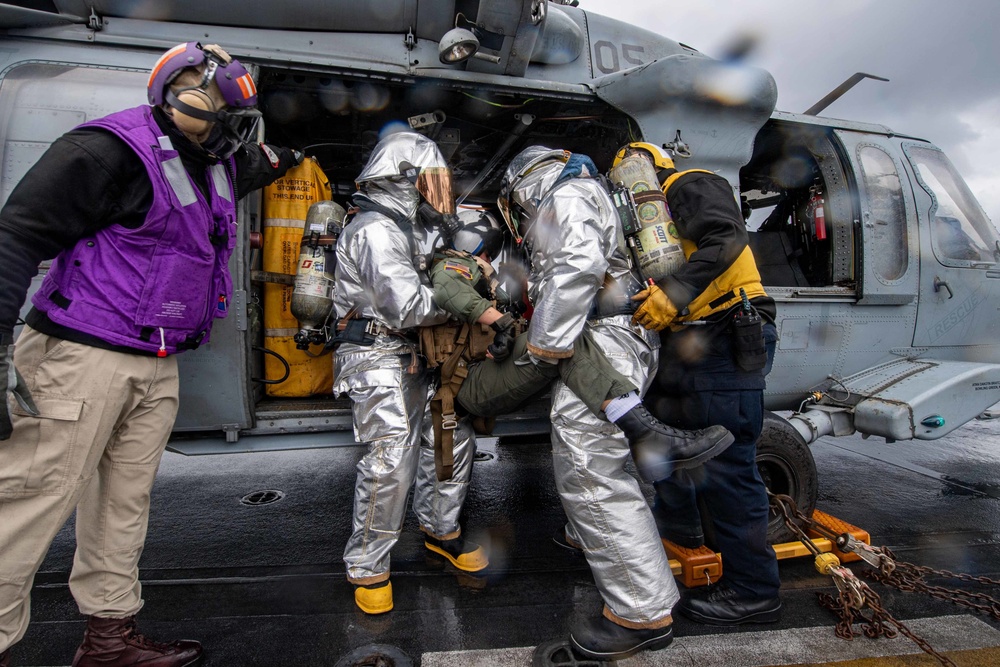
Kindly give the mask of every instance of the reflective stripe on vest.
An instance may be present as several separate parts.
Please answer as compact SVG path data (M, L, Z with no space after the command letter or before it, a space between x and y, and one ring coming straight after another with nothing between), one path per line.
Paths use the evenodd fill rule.
M748 244L734 262L700 294L687 305L687 314L676 318L683 321L691 321L703 319L714 313L724 311L741 301L740 288L744 289L748 299L762 296L766 296L752 252ZM685 174L702 173L715 174L711 171L700 169L692 169L671 174L662 185L662 190L666 196L670 186ZM692 241L682 238L681 243L686 261L698 249Z
M226 200L231 202L231 195L229 177L224 163L220 162L210 167L210 173L215 189L216 194Z
M182 206L187 206L194 203L197 199L190 180L179 155L162 162L164 174L175 195ZM228 173L224 164L220 162L210 167L209 171L214 188L217 195L228 201L232 200ZM161 149L168 151L175 151L169 136L159 136L158 142Z
M197 201L196 194L179 155L161 162L162 168L166 179L182 207L189 206ZM168 136L159 136L158 142L161 149L168 151L175 151Z

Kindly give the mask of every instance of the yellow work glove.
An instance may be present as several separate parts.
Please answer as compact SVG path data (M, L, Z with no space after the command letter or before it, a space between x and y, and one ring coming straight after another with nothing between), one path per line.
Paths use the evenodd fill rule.
M641 305L633 315L632 321L648 329L656 331L661 331L670 325L678 314L678 309L673 305L668 297L657 285L653 285L631 297L633 301L642 301Z

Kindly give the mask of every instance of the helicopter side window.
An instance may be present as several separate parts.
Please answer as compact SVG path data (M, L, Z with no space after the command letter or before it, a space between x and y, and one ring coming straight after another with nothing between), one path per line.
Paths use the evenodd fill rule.
M931 196L932 202L929 214L931 239L934 253L942 264L955 266L969 266L977 264L995 264L1000 258L1000 236L971 192L945 155L939 150L915 146L910 146L906 151L916 172L918 181L924 190Z
M880 148L863 144L858 151L868 205L866 230L867 236L866 241L873 248L868 261L872 263L872 270L883 280L892 281L900 278L906 273L908 257L908 243L905 213L900 179L895 164L890 156Z

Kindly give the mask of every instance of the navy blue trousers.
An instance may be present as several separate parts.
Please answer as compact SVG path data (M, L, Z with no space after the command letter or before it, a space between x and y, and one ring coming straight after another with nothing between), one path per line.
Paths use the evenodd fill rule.
M707 510L715 549L722 553L724 582L741 597L755 599L776 598L780 584L775 553L767 542L769 508L766 490L755 463L756 446L763 424L763 379L773 359L776 336L773 325L767 324L764 331L768 354L768 363L763 372L745 373L737 368L733 359L730 336L725 331L712 337L700 332L665 335L660 368L654 388L646 398L650 409L660 419L676 427L694 429L720 423L733 433L735 441L726 451L696 469L676 472L669 478L655 484L657 495L653 509L659 525L669 530L690 535L701 532L702 521L699 500Z

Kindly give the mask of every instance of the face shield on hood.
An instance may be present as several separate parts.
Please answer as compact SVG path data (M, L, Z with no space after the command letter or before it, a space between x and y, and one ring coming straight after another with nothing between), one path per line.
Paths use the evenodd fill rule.
M542 146L529 146L512 159L506 170L500 186L498 201L498 207L516 241L520 243L526 229L525 225L530 217L534 216L537 204L555 183L571 155L568 151L552 149Z
M356 180L358 185L368 181L405 178L414 186L423 199L439 214L455 214L455 208L451 172L438 147L431 139L415 132L401 131L386 136L375 147L367 163Z

